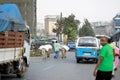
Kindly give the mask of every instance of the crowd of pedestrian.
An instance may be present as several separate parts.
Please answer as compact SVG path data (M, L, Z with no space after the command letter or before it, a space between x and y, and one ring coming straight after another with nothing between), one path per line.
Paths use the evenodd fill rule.
M60 51L61 52L61 56L62 60L64 58L66 58L66 51L70 50L69 49L68 46L64 45L61 45L60 42L59 44L57 40L54 44L53 42L54 54L54 58L57 59L59 55Z
M49 51L49 50L53 49L52 50L54 54L54 58L57 59L59 56L61 52L61 56L62 60L64 58L66 58L66 51L70 50L68 49L70 48L66 45L62 45L59 43L57 42L59 41L54 41L53 40L52 45L43 45L38 48L41 50L43 58L44 59L48 58L50 56Z

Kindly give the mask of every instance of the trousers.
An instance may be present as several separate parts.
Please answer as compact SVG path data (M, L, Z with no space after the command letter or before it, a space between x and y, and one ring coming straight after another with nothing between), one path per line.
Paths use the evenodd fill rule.
M98 70L97 73L96 79L94 80L111 80L112 78L112 71L108 71L108 72Z

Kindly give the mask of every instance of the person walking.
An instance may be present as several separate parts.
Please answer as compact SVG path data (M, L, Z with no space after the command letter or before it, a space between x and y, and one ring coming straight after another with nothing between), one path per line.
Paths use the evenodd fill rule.
M59 54L59 51L61 47L61 45L56 41L53 46L54 46L54 58L58 58Z
M66 58L66 49L62 47L61 49L62 57L61 56L62 60L64 58Z
M115 46L114 51L114 57L115 55L114 64L114 70L116 71L118 67L119 63L120 50L117 46Z
M46 60L47 58L47 53L45 52L47 52L45 48L42 48L41 51L43 58L43 60Z
M114 51L114 66L112 76L115 77L115 71L117 70L119 63L120 50L116 45L116 43L115 42L111 42L110 46L111 45L113 47Z
M102 46L103 46L100 51L99 56L99 58L94 70L93 75L96 77L95 80L111 80L112 76L113 67L115 66L113 66L114 62L114 56L113 49L110 45L109 43L108 45L108 38L106 37L102 37L100 40Z
M64 58L66 58L66 53L69 49L70 48L66 45L62 45L61 47L61 51L62 57L61 56L62 60Z
M115 53L114 56L114 66L113 70L112 77L115 77L115 70L116 72L119 64L119 55ZM119 48L118 47L118 49L119 49Z

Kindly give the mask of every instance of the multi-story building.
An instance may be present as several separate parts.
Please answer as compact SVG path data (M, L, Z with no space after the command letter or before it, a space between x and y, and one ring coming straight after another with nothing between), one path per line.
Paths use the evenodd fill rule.
M50 36L55 36L57 34L53 32L53 29L56 28L56 24L57 18L60 16L56 15L48 15L46 16L45 17L45 29L49 37Z
M110 35L112 31L113 27L110 22L95 22L91 23L92 26L96 35Z
M23 18L27 24L29 26L30 26L31 35L32 34L36 34L36 0L1 0L0 3L1 4L8 3L12 3L17 4L19 8Z
M115 28L116 31L120 31L120 13L116 14L116 15L113 19L114 24Z

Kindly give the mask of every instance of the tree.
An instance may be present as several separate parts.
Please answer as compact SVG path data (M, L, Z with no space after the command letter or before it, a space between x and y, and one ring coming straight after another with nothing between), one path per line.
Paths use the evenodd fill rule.
M80 28L79 33L79 35L80 37L85 36L95 36L95 35L94 31L89 22L86 18L84 21L83 27L82 25L82 28Z
M77 31L71 27L68 27L67 29L68 35L67 33L68 37L68 41L75 41L75 39L77 35Z
M75 15L72 14L70 15L69 16L64 18L63 27L63 33L67 35L68 35L68 41L74 41L77 35L78 31L77 32L78 26L80 23L80 21L75 19Z
M57 35L58 36L60 35L58 34L64 33L62 34L68 35L68 41L74 41L77 35L78 31L77 30L78 26L80 23L80 21L75 19L75 15L72 14L67 17L62 17L62 13L60 19L58 19L56 23L57 26L54 30L53 28L53 33L54 31Z
M58 36L58 40L60 40L60 37L63 32L62 33L63 29L63 23L64 19L63 21L64 18L62 18L62 14L61 12L60 16L59 20L58 18L55 24L56 26L57 27L53 29L53 32L57 34L55 35Z

